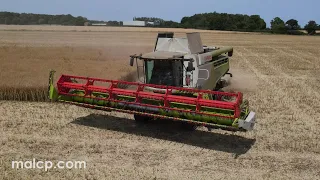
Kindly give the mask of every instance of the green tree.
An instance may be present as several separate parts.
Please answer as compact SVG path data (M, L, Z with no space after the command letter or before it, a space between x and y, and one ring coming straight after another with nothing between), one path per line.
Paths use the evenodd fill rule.
M271 22L271 29L273 33L279 33L283 34L286 33L286 29L284 21L280 18L279 17L275 17Z
M45 22L45 20L41 18L41 19L38 20L38 24L44 24Z
M300 29L300 25L299 25L297 20L293 19L291 19L287 21L286 24L288 29L291 30L296 30Z
M20 21L19 17L14 17L12 20L12 24L18 25Z
M57 24L56 20L52 18L52 20L51 18L48 22L48 24L52 25Z
M21 14L20 15L20 20L19 24L21 25L25 25L28 24L28 14L24 13L23 13Z
M266 28L266 24L264 20L262 19L261 18L259 15L253 15L249 17L249 20L247 24L248 24L248 28L251 30L259 30L264 29Z
M0 12L0 24L19 24L23 25L42 24L51 24L72 25L84 25L84 21L88 21L87 18L79 16L80 17L74 17L70 14L66 15L56 15L38 14L24 13L18 14L20 13L4 12Z
M198 28L202 29L221 30L242 30L249 31L262 30L266 28L266 24L264 20L258 15L253 15L251 16L239 14L232 14L222 13L212 12L214 13L210 13L196 14L192 16L188 17L183 17L181 20L181 26L187 28Z
M70 14L66 16L61 16L59 19L59 24L65 25L69 25L67 24L72 23L73 18Z
M266 27L266 22L262 19L260 19L260 30L265 30L267 26Z
M313 21L309 21L308 24L305 25L304 29L307 30L308 34L312 35L315 34L318 26L316 22L312 20Z
M75 25L78 26L84 26L84 24L86 21L86 19L80 16L78 16L75 21Z
M189 17L184 17L182 18L180 23L183 24L185 24L188 20Z
M180 26L180 24L176 22L172 21L163 21L165 22L161 22L160 26L162 27L175 28L179 28Z
M10 17L6 17L5 19L5 23L6 25L10 25L12 22L12 18Z
M120 26L120 22L116 21L108 21L107 24L109 26Z

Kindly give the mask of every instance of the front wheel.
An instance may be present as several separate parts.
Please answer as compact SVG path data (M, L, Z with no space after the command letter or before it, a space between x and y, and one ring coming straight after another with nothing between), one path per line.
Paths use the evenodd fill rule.
M197 129L197 125L193 124L194 123L181 122L181 128L184 130L189 131L193 131Z
M146 123L153 118L151 118L151 117L139 115L138 114L134 114L134 118L137 123Z

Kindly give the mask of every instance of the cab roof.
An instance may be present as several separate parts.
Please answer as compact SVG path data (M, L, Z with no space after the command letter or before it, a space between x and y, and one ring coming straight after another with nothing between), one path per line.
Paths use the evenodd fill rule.
M177 52L165 51L156 51L154 52L150 52L142 55L141 57L142 59L159 60L177 60L181 59L181 61L186 53Z

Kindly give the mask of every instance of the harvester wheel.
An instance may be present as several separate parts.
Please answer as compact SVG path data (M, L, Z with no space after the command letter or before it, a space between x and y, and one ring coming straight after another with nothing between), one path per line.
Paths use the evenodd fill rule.
M197 126L194 124L185 122L181 122L181 125L182 129L186 130L187 131L192 131L196 130Z
M136 114L134 114L134 118L137 123L147 123L151 118L147 116L143 116Z
M221 100L222 98L222 96L220 95L216 95L216 94L212 96L213 98L213 100ZM216 89L216 90L213 91L225 92L224 91L220 89Z

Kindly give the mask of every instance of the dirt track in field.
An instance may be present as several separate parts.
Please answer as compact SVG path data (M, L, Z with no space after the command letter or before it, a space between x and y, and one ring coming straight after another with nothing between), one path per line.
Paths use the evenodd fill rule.
M214 31L201 33L204 43L208 45L224 46L229 45L235 48L230 71L234 73L229 90L242 91L258 117L255 131L246 133L231 133L218 130L207 132L200 128L194 132L186 132L172 124L162 124L155 122L147 126L136 126L131 115L96 111L60 104L0 101L0 144L0 171L8 178L54 177L61 178L112 179L116 178L129 179L270 179L320 179L320 132L318 128L320 124L320 45L320 37L246 34L226 34ZM46 85L49 68L57 69L58 73L68 73L116 79L126 73L135 70L128 66L128 55L152 50L156 32L138 32L131 29L132 32L92 32L0 31L0 60L1 66L0 87L6 84L13 86L29 86ZM54 160L87 160L87 170L59 170L55 169L45 172L38 170L11 170L11 160L28 160L33 158Z

